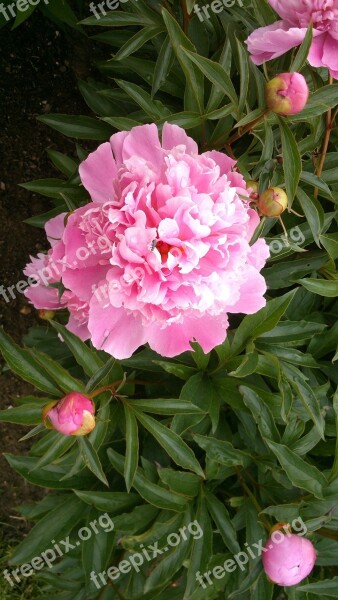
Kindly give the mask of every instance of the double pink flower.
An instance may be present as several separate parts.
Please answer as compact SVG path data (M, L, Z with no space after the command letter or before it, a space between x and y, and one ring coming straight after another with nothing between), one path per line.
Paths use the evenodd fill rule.
M266 27L259 28L252 33L247 40L248 49L255 64L259 65L265 62L279 57L291 49L300 45L303 41L310 23L313 22L313 41L308 58L310 65L317 67L324 67L328 68L332 77L338 79L338 0L267 0L282 19Z
M228 325L227 312L253 314L265 305L266 282L260 272L269 254L268 246L262 238L250 246L253 234L259 223L259 216L250 207L250 200L244 179L237 170L235 161L218 151L199 154L197 144L179 127L165 123L160 141L156 124L135 127L132 131L117 133L90 155L80 166L81 181L91 196L92 201L68 215L60 215L46 223L46 232L52 247L47 255L41 255L26 267L25 273L30 276L42 270L49 277L26 290L26 295L37 308L53 310L67 307L71 316L67 327L84 340L90 338L94 346L122 359L129 357L140 346L147 343L159 354L171 357L191 349L190 342L196 340L206 353L224 341ZM60 295L55 285L61 281L66 290Z

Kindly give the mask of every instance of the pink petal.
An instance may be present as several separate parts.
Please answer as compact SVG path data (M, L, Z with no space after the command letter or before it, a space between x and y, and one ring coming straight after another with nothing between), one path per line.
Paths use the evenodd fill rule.
M276 23L257 29L250 35L246 41L252 60L255 64L259 65L266 61L277 58L293 48L301 44L304 39L307 32L307 28L290 28L287 23L278 20Z
M234 313L254 314L266 305L266 301L264 297L267 287L264 277L259 273L258 273L254 267L248 266L246 270L246 280L240 289L240 298L236 304L229 309L229 312Z
M37 309L55 310L59 309L63 307L59 299L59 292L57 288L53 288L40 285L35 287L31 286L25 290L24 294Z
M186 351L191 351L192 349L190 342L196 340L200 345L205 353L210 352L214 347L219 345L225 341L228 324L227 315L213 317L206 315L199 318L184 318L183 323L173 324L169 325L165 329L161 329L159 325L152 325L148 327L148 341L151 348L162 356L169 357L174 357Z
M185 130L174 124L165 123L163 127L162 134L162 147L167 150L171 150L175 147L179 145L186 145L186 152L189 154L194 155L198 154L198 147L195 141L186 134Z
M323 66L323 52L324 44L326 36L325 34L319 36L314 38L308 56L308 60L311 65L315 67L319 67Z
M163 152L159 141L158 130L155 124L134 127L124 138L122 152L122 157L124 161L135 156L147 161L160 173L163 162Z
M104 350L116 358L121 359L129 358L138 348L146 342L146 330L143 326L141 317L128 314L123 308L119 309L111 306L103 307L94 295L90 304L89 320L88 327L91 334L91 339L95 348Z
M111 136L110 141L111 146L114 154L115 160L117 164L118 168L123 162L123 147L124 141L129 134L129 132L127 131L121 131Z
M48 240L52 247L62 239L63 233L65 229L65 218L67 214L66 212L60 214L46 222L45 226L45 230L47 235Z
M97 150L90 154L86 160L82 162L79 168L80 177L84 186L90 194L93 201L103 203L113 199L113 181L117 174L117 170L110 143L107 142L100 145Z
M93 286L96 285L105 278L107 272L111 265L96 265L91 267L87 267L85 270L77 269L67 269L62 275L62 280L65 287L69 289L75 294L84 300L89 302L93 293Z
M330 70L337 71L338 69L338 41L328 34L329 35L323 36L325 39L323 48L322 65L327 66Z

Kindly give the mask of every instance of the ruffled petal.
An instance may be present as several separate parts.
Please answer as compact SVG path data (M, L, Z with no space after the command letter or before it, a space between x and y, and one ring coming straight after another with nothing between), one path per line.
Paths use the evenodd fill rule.
M81 163L79 170L82 183L91 196L92 200L98 202L103 203L114 199L113 182L117 174L117 170L115 161L112 152L111 144L107 142L98 146L97 150L90 154L86 160Z

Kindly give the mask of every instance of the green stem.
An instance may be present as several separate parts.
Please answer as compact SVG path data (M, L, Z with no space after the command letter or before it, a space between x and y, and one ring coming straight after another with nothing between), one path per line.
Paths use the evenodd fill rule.
M257 499L253 493L247 485L238 467L236 467L236 471L238 479L243 489L247 495L250 499L252 503L255 507L257 511L260 516L260 519L262 523L268 532L269 533L271 529L271 525L269 521L266 519L264 515L261 515L262 511L262 509L257 500Z
M265 118L270 111L267 108L264 113L251 122L246 125L243 129L239 128L237 132L232 136L228 139L224 140L224 137L217 140L213 143L213 148L219 150L223 148L230 149L231 151L231 145L248 133L253 129L259 124L264 121Z

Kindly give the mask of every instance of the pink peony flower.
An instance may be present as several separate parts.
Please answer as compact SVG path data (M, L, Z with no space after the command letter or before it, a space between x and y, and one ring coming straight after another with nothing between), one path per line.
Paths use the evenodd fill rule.
M48 404L44 409L42 414L46 427L54 429L65 435L74 435L79 436L86 435L92 431L95 427L95 410L93 402L87 397L77 392L72 392L59 401Z
M300 113L304 108L307 103L309 95L309 89L305 79L300 73L294 72L296 73L284 73L279 75L268 82L265 89L265 95L267 107L272 111L278 114L285 116Z
M52 273L56 262L62 270L59 279L67 290L61 297L59 307L67 306L71 313L69 328L83 339L90 338L94 346L122 359L130 357L137 348L146 343L161 355L171 357L191 349L190 342L196 339L206 353L224 341L228 325L227 312L253 314L265 305L266 284L260 272L269 254L265 240L259 240L250 247L250 241L259 222L258 214L249 207L250 200L243 177L237 172L234 160L215 150L199 155L197 145L179 126L164 124L161 145L156 125L146 125L113 135L110 141L103 144L80 165L80 175L84 186L91 195L93 201L71 213L65 223L64 217L45 226L53 247L45 260ZM26 295L39 308L56 308L47 305L46 290L55 292L48 282L36 289L28 289Z
M300 582L309 575L313 568L316 561L316 553L313 544L307 539L295 534L284 535L281 531L273 532L278 535L273 541L274 535L270 538L266 542L262 557L263 566L266 573L271 581L281 586L294 586Z
M268 0L270 4L282 19L272 24L254 31L247 40L248 49L255 64L259 65L266 61L277 58L293 48L301 44L305 37L308 28L311 22L313 23L313 33L314 37L308 58L310 65L317 67L324 67L328 68L332 77L338 79L338 0Z

